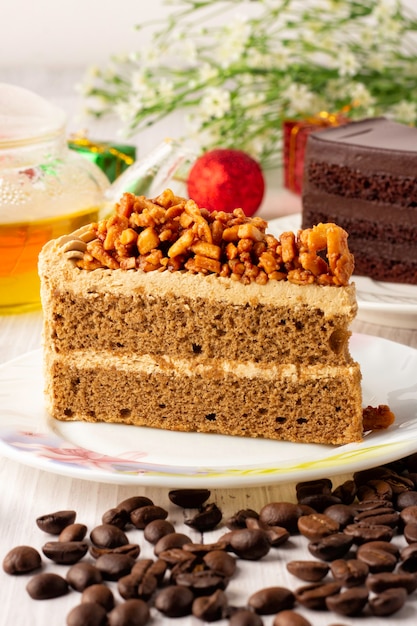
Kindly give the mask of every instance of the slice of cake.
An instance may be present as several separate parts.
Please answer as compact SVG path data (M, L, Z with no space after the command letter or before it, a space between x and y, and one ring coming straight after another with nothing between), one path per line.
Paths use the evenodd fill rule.
M348 352L349 326L357 311L354 285L348 283L354 264L343 229L328 223L297 233L285 232L278 239L266 232L267 223L259 217L247 218L240 208L230 213L201 211L193 201L177 198L168 189L155 200L124 194L112 217L63 238L49 242L41 252L39 264L44 315L44 345L47 406L52 416L60 420L81 420L130 424L166 429L306 442L341 444L362 439L361 371Z
M349 246L355 258L355 273L383 281L417 284L417 129L396 123L384 118L375 118L323 130L310 136L306 147L302 200L302 227L307 228L324 221L334 222L349 232Z

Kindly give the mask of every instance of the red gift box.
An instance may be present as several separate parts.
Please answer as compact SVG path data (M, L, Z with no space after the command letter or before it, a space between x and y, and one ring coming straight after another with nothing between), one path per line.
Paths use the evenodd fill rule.
M322 112L316 116L299 120L286 120L283 124L283 133L284 137L283 146L284 178L284 186L290 190L297 194L301 194L304 168L304 157L307 140L310 133L314 131L319 131L330 126L337 126L348 123L348 119L341 115Z

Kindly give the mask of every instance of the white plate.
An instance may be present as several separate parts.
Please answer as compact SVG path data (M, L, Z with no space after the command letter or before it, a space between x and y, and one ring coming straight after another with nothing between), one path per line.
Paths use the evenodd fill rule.
M367 277L353 275L357 290L358 310L357 318L362 321L387 326L393 326L398 328L417 329L417 285L413 285L376 281ZM273 235L278 235L285 230L298 230L301 226L301 213L291 215L269 221L269 230Z
M23 463L52 472L90 480L123 484L150 485L169 487L236 487L303 480L355 471L394 460L417 451L417 350L379 338L357 334L352 336L351 351L362 367L364 405L388 404L396 414L396 423L387 430L366 434L363 442L336 447L190 433L180 433L121 425L62 422L49 418L44 407L41 351L30 352L0 367L0 453Z

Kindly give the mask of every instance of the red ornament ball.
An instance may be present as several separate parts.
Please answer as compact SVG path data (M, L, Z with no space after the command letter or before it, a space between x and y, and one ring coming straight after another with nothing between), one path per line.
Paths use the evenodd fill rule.
M207 152L196 160L190 171L188 179L188 196L195 201L200 208L205 208L211 211L220 211L231 212L236 208L242 208L247 217L253 215L259 207L263 198L265 187L264 177L260 166L255 160L243 151L231 149L215 149Z

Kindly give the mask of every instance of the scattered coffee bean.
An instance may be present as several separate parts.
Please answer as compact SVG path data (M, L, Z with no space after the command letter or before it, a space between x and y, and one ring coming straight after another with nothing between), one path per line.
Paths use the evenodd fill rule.
M131 570L135 562L133 558L128 555L113 553L110 554L105 554L99 557L96 561L96 566L102 574L103 579L113 581L115 581L122 577L127 575Z
M124 603L117 606L108 614L108 626L144 626L150 620L150 613L148 605L143 600L137 599L132 599L130 600L126 600Z
M137 544L132 544L128 543L128 544L123 545L112 548L99 548L93 545L90 546L89 551L92 556L96 558L104 554L123 554L128 555L135 559L139 556L140 552L140 546Z
M211 492L207 489L178 489L169 491L168 496L171 502L176 505L183 508L199 508L209 499Z
M241 529L241 530L232 531L229 542L230 548L238 557L247 560L256 560L260 559L268 553L271 547L267 536L264 531L260 530Z
M128 537L119 527L109 524L103 524L95 527L90 534L90 539L95 546L99 548L115 548L129 543Z
M358 616L364 609L368 601L368 590L362 587L355 587L330 596L326 598L326 605L328 609L338 614L346 616Z
M66 580L72 588L80 592L84 591L89 586L102 583L102 577L101 573L93 564L86 562L80 562L72 566L68 571L66 575Z
M72 523L67 526L63 529L59 535L58 539L62 542L69 541L82 541L85 537L87 533L87 526L83 524L79 523Z
M309 621L304 617L300 614L294 611L290 610L285 610L278 613L275 617L272 623L272 626L312 626L310 621Z
M308 545L309 552L315 557L324 561L332 561L344 557L352 546L354 538L343 533L336 533L323 538L316 542L310 542Z
M405 589L401 588L389 589L369 599L368 605L373 615L383 617L389 616L400 610L404 605L407 598L407 593Z
M259 520L259 514L255 511L251 509L243 509L238 511L232 516L225 520L225 524L227 528L231 530L236 530L248 527L247 526L247 520L252 519Z
M230 578L234 575L236 568L236 559L232 556L223 550L212 550L203 556L203 561L208 568L213 571L219 573L225 577Z
M99 604L105 608L106 612L108 612L112 610L114 606L114 597L112 592L110 588L103 584L94 584L85 588L81 596L81 602L92 603L90 602Z
M298 561L289 561L286 566L288 571L293 575L302 580L308 582L319 582L326 576L330 568L326 563L319 561L298 560Z
M399 587L404 588L407 592L409 594L413 593L417 588L417 579L412 573L404 573L382 572L384 573L370 574L366 581L366 585L369 590L377 594L388 589L398 588Z
M385 500L391 501L393 498L393 491L389 483L383 480L378 479L368 481L366 484L360 486L357 491L357 498L361 501L375 499L384 501Z
M163 537L168 534L175 533L175 529L173 525L169 521L160 519L155 519L146 525L144 532L144 538L150 543L154 545Z
M396 505L397 509L401 511L403 509L410 506L417 506L417 491L413 490L405 491L399 494L396 501Z
M144 529L147 524L154 520L159 519L166 519L168 515L167 511L161 507L154 505L147 505L133 510L130 514L130 520L133 525L138 529Z
M124 500L118 504L116 508L123 510L130 514L133 510L138 509L144 506L153 506L153 501L147 497L143 496L134 496Z
M344 504L336 504L326 508L323 513L338 523L341 529L353 522L354 510L352 506Z
M27 584L26 589L31 598L38 600L50 599L65 595L68 591L68 582L61 576L54 573L39 573L31 578Z
M303 606L311 610L326 610L326 600L327 598L340 592L341 586L339 583L333 582L327 583L318 583L298 588L295 592L295 599Z
M192 606L192 614L199 619L207 622L211 622L219 620L223 618L225 614L225 610L227 606L227 597L223 590L219 589L212 594L213 595L198 597L194 600Z
M306 515L299 518L297 523L299 532L311 541L316 542L327 536L337 533L339 530L339 523L324 514L314 513L315 514Z
M185 524L201 532L206 532L214 529L220 522L222 518L222 513L215 503L212 503L205 505L192 517L184 520Z
M42 563L41 556L37 550L30 546L22 545L23 546L18 546L10 550L3 559L3 569L7 574L14 575L29 573L41 567Z
M263 622L261 617L257 614L247 609L240 609L232 613L229 622L229 626L263 626Z
M163 552L174 549L178 548L182 548L185 544L190 543L191 545L192 541L189 536L182 533L177 533L176 532L165 535L158 540L154 547L154 553L157 557Z
M355 482L352 480L347 480L333 490L333 495L339 498L341 502L345 505L349 505L353 503L355 499L357 492L357 488Z
M125 509L116 507L106 511L103 515L101 520L103 525L109 524L117 527L124 530L130 520L130 513Z
M248 600L248 606L261 615L270 615L285 610L292 609L295 602L295 597L292 591L283 587L270 587L259 590L251 595Z
M361 545L357 552L357 556L358 560L368 565L369 571L374 573L381 572L390 572L394 570L397 564L397 554L388 551L378 546L378 544L383 543L379 541L376 547L374 542L369 542Z
M72 510L63 510L41 516L36 519L36 523L41 530L47 533L55 535L59 535L65 527L74 522L76 517L76 512Z
M74 607L67 616L66 622L67 626L107 626L107 612L100 604L92 603L83 603Z
M383 541L390 542L393 536L393 530L391 527L384 525L372 524L368 524L365 522L358 522L360 523L351 524L345 527L343 531L345 534L352 537L354 543L358 545L371 541Z
M175 585L169 585L159 591L155 599L154 605L162 614L168 617L182 617L191 614L194 597L193 593L189 588Z
M335 580L344 586L349 588L363 585L369 573L369 567L366 563L356 559L338 559L333 561L330 566L332 574Z
M277 547L282 545L290 538L290 534L285 528L276 526L268 526L262 523L257 519L251 518L247 518L246 523L246 527L250 529L258 529L263 530L266 534L269 542L272 547Z
M58 564L73 564L79 561L88 551L88 543L81 541L70 541L66 542L56 541L49 541L42 548L43 554L48 558Z
M260 511L259 516L260 521L266 525L283 527L291 533L294 533L298 531L298 519L302 516L303 512L300 506L289 502L277 502L273 503L266 504Z
M417 523L412 523L410 524L406 524L404 527L403 532L405 540L410 544L415 543L417 542Z

